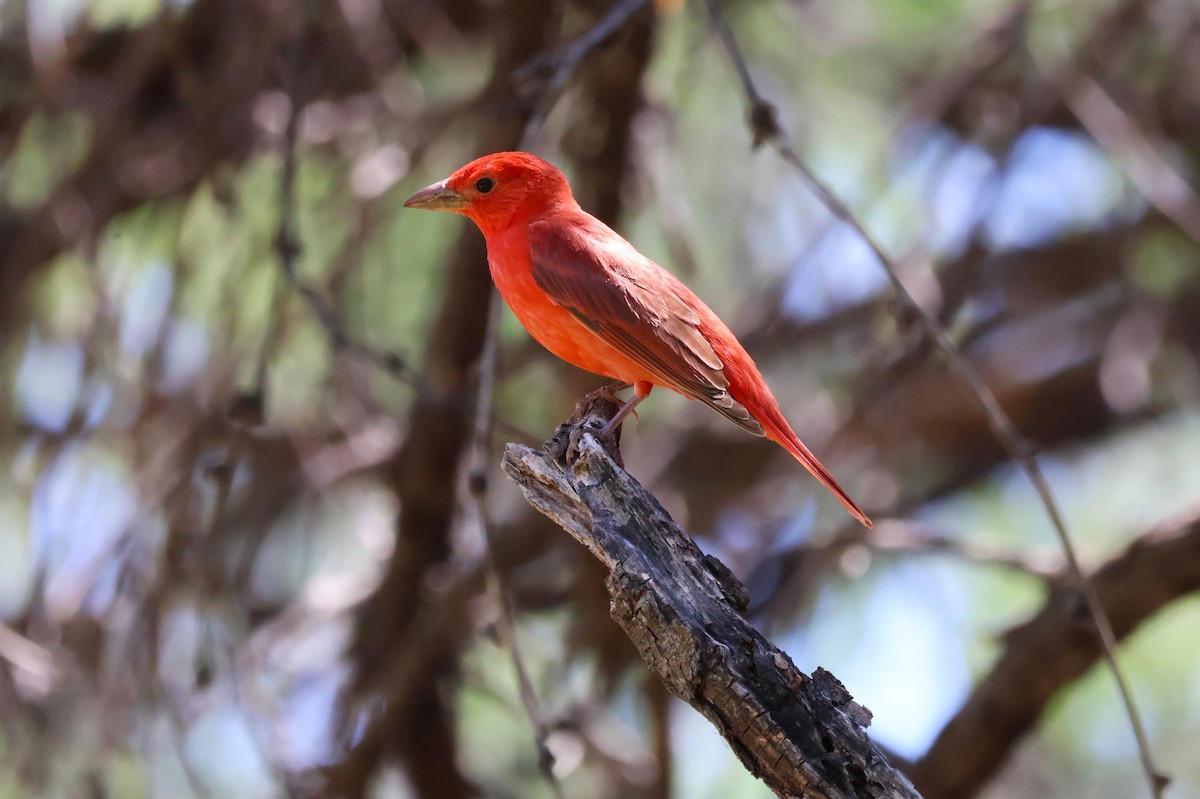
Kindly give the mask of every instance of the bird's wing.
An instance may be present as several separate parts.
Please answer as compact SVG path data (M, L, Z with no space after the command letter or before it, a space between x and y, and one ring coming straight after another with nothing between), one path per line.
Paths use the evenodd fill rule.
M747 431L764 436L763 428L747 409L728 393L729 384L722 361L700 330L700 315L672 288L677 282L664 271L666 286L656 286L654 270L661 269L605 228L601 237L584 235L587 227L551 219L530 225L529 238L533 277L537 285L551 298L606 342L681 393L704 402Z

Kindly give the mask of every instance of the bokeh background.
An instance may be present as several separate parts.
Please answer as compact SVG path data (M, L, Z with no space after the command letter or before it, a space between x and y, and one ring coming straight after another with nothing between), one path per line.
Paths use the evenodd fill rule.
M891 295L881 265L769 146L754 148L740 84L700 2L634 4L615 35L586 37L617 5L606 0L3 0L0 12L0 797L549 797L487 574L485 535L464 483L490 287L480 234L461 218L402 210L403 199L478 154L525 145L565 168L581 203L685 279L743 337L799 433L878 522L868 536L783 452L683 398L656 391L624 433L625 464L701 542L749 585L754 621L806 671L825 666L875 715L871 731L932 797L1129 797L1149 794L1126 718L1079 610L1025 635L1022 625L1070 602L1055 537L1027 479L1005 456L974 399ZM718 4L793 145L892 254L906 283L981 373L1041 460L1090 571L1108 567L1126 669L1172 799L1200 796L1200 201L1200 7L1193 1L740 0ZM552 360L503 312L492 438L486 445L493 546L556 773L569 797L766 797L697 713L667 696L608 617L602 573L572 540L528 508L496 468L504 441L541 442L599 380ZM982 750L995 762L953 790L941 776ZM998 704L971 714L983 690Z

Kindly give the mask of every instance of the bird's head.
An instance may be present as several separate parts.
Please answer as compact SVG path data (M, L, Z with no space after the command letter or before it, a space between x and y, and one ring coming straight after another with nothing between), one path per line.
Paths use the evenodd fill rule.
M502 152L479 158L462 167L447 178L418 191L404 203L405 207L460 213L473 220L485 234L503 229L517 222L530 221L574 202L566 179L560 170L542 159L524 152Z

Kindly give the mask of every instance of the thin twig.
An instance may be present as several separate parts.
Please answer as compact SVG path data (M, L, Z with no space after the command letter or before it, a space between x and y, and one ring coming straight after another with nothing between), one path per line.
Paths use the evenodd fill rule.
M435 406L456 409L467 414L469 405L466 397L445 395L430 389L419 371L410 364L407 358L395 352L375 347L351 336L340 314L319 290L302 279L297 268L297 260L302 250L298 234L294 233L295 184L297 168L297 147L300 100L295 85L289 85L287 92L291 106L282 142L283 159L279 193L280 210L277 235L274 243L281 269L289 284L303 299L336 350L358 358L413 389L424 400ZM532 434L504 420L497 422L509 432L530 440L537 440ZM260 363L260 372L265 371L265 363ZM292 71L294 75L299 68L298 62Z
M842 200L808 167L791 144L780 125L777 108L760 94L732 31L716 7L715 0L703 0L714 31L738 73L749 107L748 118L755 146L770 142L786 163L798 172L821 202L838 220L851 227L877 258L901 302L915 315L950 367L970 389L983 408L990 427L1003 447L1020 466L1032 484L1054 528L1078 589L1084 597L1103 648L1105 660L1116 684L1136 739L1142 764L1153 796L1160 798L1168 780L1155 767L1143 723L1116 656L1116 640L1111 624L1091 582L1082 570L1073 541L1061 512L1031 447L1002 408L994 394L933 317L913 297L900 279L897 266Z
M47 693L58 685L64 676L64 670L51 650L25 636L0 620L0 660L6 661L13 667L25 673L25 679L33 683L39 692Z
M279 273L271 273L274 285L268 317L258 355L255 372L252 395L258 398L260 405L265 394L269 363L274 347L282 335L284 311L288 294L286 282Z
M377 368L420 393L429 393L419 373L400 354L373 347L350 336L337 312L320 294L316 289L301 280L295 269L295 258L299 251L299 243L290 232L290 224L280 220L280 236L275 243L284 273L292 287L305 300L314 316L325 330L334 348L359 358ZM284 174L293 169L285 159Z
M566 84L586 55L599 44L615 32L639 10L647 4L649 0L623 0L615 5L587 31L576 39L560 54L549 61L554 70L542 86L539 98L522 134L520 149L526 149L542 126ZM530 79L547 65L547 58L537 57L517 71L517 79Z
M515 632L514 610L495 555L496 541L488 500L488 483L487 478L491 433L500 304L494 290L490 294L488 321L481 361L480 381L472 437L471 466L468 477L468 485L485 542L485 557L487 585L497 609L497 629L501 643L510 653L518 683L520 699L525 713L533 726L538 755L537 759L539 771L556 799L563 799L562 787L553 770L554 760L547 745L549 729L543 718Z
M321 297L318 291L301 280L296 265L301 249L301 244L295 232L295 188L297 169L297 147L301 98L297 84L304 57L304 36L307 29L307 18L312 12L310 0L303 5L306 22L299 41L293 49L285 78L285 88L290 106L281 146L283 161L280 177L278 230L274 244L283 273L294 289L302 296L336 348L360 357L398 380L419 390L423 387L420 376L403 357L395 353L378 350L349 336L336 310Z
M563 797L561 785L553 770L553 758L546 744L549 729L542 716L515 632L514 609L495 557L496 544L488 499L488 467L494 417L494 391L497 369L497 348L500 302L494 286L489 293L489 317L480 361L479 382L471 444L471 465L468 476L468 486L482 530L486 548L487 583L497 607L497 628L501 642L509 651L517 678L522 707L534 728L539 770L556 799ZM554 71L540 87L539 96L518 144L518 149L528 150L566 84L586 55L595 47L619 29L632 15L646 4L649 0L622 0L552 61ZM532 80L534 72L545 65L546 59L538 57L517 71L517 80Z
M979 795L986 781L1000 769L1016 742L1031 730L1055 694L1088 672L1102 655L1097 638L1086 635L1090 622L1079 614L1078 594L1059 586L1049 592L1040 610L1025 621L1002 632L995 660L909 772L929 799L954 799ZM1117 634L1125 640L1171 604L1200 590L1200 507L1195 504L1148 530L1138 532L1125 549L1094 570L1091 578L1102 601L1111 614Z
M902 520L884 520L873 529L862 531L862 543L880 552L906 552L920 554L937 554L950 555L968 563L995 566L1049 582L1058 578L1062 572L1060 563L1052 563L1045 559L1035 560L943 534L923 524Z
M316 289L301 280L295 268L295 260L300 250L299 242L291 232L291 220L281 218L279 236L276 241L276 248L284 274L290 284L305 301L336 349L360 358L419 392L425 392L426 388L418 372L398 353L382 350L352 338L347 331L338 313L320 294ZM285 157L281 188L291 194L295 169L294 154L291 158ZM284 145L286 152L294 152L294 143Z
M1167 162L1150 136L1093 77L1081 71L1054 69L1031 47L1032 60L1042 74L1057 90L1066 105L1092 137L1143 196L1195 242L1200 243L1200 198L1184 178Z
M279 190L279 220L274 245L281 269L289 285L301 296L336 350L358 358L413 389L423 399L433 405L469 412L467 397L447 395L431 390L420 373L405 357L395 352L378 348L353 338L347 330L341 315L317 289L302 279L297 268L297 261L303 249L295 229L295 187L296 181L299 120L302 99L296 85L303 61L302 43L293 50L285 85L290 107L281 145L283 158ZM510 433L531 441L537 439L533 434L505 420L499 420L498 425ZM265 342L258 366L258 389L261 396L266 367L267 347ZM272 314L280 313L276 306Z
M282 142L282 161L278 198L278 227L274 244L281 270L288 284L302 296L336 348L357 355L420 392L427 391L420 377L399 355L382 352L350 338L337 311L313 288L299 278L297 260L302 250L299 235L295 230L296 201L297 147L301 99L298 84L304 61L305 42L316 0L305 0L302 5L303 18L284 76L284 87L289 100L289 112ZM355 746L337 768L330 771L326 778L335 786L341 783L343 773L352 773L368 744L375 744L384 718L401 712L405 707L396 690L388 690L385 695L391 700L386 711L374 717ZM418 672L441 647L431 645L418 650L423 657L411 657L411 650L406 650L405 668L393 668L388 673L392 686ZM455 626L437 618L438 613L421 616L432 628L416 638L423 641L440 640L439 634ZM462 607L448 600L438 607L447 618ZM232 473L218 486L226 492L218 495L218 513L222 507ZM285 772L279 784L291 794ZM260 378L265 367L260 364ZM235 439L231 451L240 441ZM240 430L235 435L245 435Z

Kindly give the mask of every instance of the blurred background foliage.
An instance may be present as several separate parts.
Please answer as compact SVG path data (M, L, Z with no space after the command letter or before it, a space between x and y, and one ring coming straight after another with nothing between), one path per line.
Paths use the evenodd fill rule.
M489 284L479 234L460 219L401 210L405 197L484 151L515 148L532 117L530 148L565 168L583 205L619 227L642 251L679 273L744 338L800 434L879 523L867 536L783 453L680 398L657 392L625 434L625 463L686 527L748 583L755 621L807 671L823 665L875 714L872 734L911 768L926 796L1145 796L1136 749L1110 678L1088 654L1022 728L996 729L977 719L969 744L952 722L1022 640L1010 634L1061 590L1061 555L1032 488L999 448L974 400L892 302L881 267L769 148L753 149L739 85L699 2L644 4L569 71L562 54L612 8L607 0L3 0L0 16L0 797L548 796L533 732L484 582L484 537L463 476ZM1042 459L1091 570L1172 541L1200 547L1200 8L1191 0L774 1L721 3L759 84L802 154L896 257L906 281L983 375ZM503 441L541 442L596 379L553 361L504 312L489 468L496 561L515 605L516 635L537 696L554 770L570 797L765 797L699 715L664 694L608 617L602 574L565 535L532 512L495 469ZM1126 577L1123 597L1158 596L1120 650L1173 799L1200 797L1200 605L1191 582L1150 569ZM995 763L955 790L938 779L985 739L996 747ZM1041 678L1035 669L996 694L1017 704ZM1059 640L1061 651L1090 652L1086 631ZM567 79L561 99L547 88L556 69ZM280 193L294 155L294 200Z

